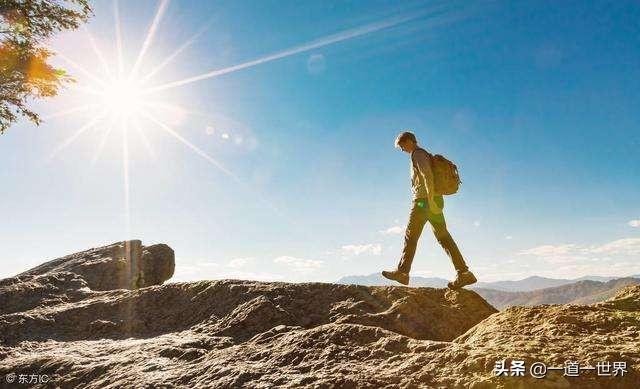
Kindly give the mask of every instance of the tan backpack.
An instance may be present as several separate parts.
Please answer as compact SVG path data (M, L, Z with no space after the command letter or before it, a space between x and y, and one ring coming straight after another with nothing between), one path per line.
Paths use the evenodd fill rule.
M439 154L434 155L423 149L429 156L434 177L434 185L436 194L441 195L451 195L458 192L461 182L457 166L452 162L443 156Z

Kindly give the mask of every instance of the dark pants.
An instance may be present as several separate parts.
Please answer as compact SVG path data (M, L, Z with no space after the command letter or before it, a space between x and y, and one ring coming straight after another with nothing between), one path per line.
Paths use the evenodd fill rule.
M402 255L398 269L406 273L409 273L414 257L418 240L422 232L424 225L428 220L438 242L444 249L451 260L456 270L459 272L468 270L467 266L456 244L447 229L443 213L435 214L431 212L426 199L415 199L413 203L411 210L408 224L406 230ZM436 196L434 199L437 205L443 208L444 201L442 196Z

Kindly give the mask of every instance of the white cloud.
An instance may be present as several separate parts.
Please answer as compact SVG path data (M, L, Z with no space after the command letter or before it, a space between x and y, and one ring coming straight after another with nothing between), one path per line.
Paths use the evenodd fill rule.
M295 270L301 272L310 272L322 266L324 262L321 260L316 260L300 258L289 256L281 256L274 258L273 262L287 265L291 267Z
M473 224L475 227L479 227L481 224L482 223L478 220L477 220L473 222Z
M640 228L640 219L636 219L638 220L630 220L628 223L629 226L633 227Z
M640 262L635 261L633 257L624 257L588 256L575 255L577 256L553 257L528 257L524 256L492 263L495 259L482 259L477 265L473 265L474 272L478 278L488 282L493 281L511 279L522 279L533 275L554 278L561 278L572 279L589 275L616 277L626 277L633 274L640 274Z
M640 238L628 238L624 239L620 239L600 246L590 248L589 251L591 253L595 253L599 254L601 253L613 255L617 254L620 255L640 255Z
M174 275L170 281L173 282L178 282L202 280L231 279L260 280L258 281L276 281L285 279L284 275L265 272L242 271L227 265L221 265L215 262L205 261L195 261L183 260L189 265L183 265L177 264Z
M196 266L180 265L176 265L174 273L170 281L175 282L180 282L184 281L195 280L201 270Z
M230 260L227 265L228 267L233 268L241 268L249 264L253 261L253 258L236 258L231 260Z
M404 233L406 231L405 230L402 226L396 225L383 230L379 232L382 234L389 235L399 235Z
M341 247L342 251L349 254L357 256L363 254L369 254L377 256L381 255L382 251L382 246L378 242L374 244L350 245L345 245Z
M586 246L574 244L550 245L544 245L521 251L516 254L521 255L534 256L545 260L548 263L552 263L556 264L563 263L575 263L587 261L602 261L610 260L609 256L623 256L640 255L640 238L626 238L613 241L605 244Z
M543 257L552 257L561 256L565 255L572 254L580 250L580 246L573 244L565 244L561 245L544 245L525 250L519 252L518 255L533 255Z

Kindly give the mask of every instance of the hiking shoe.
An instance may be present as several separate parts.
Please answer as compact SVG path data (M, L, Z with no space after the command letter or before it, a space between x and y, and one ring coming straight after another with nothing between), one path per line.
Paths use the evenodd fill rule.
M404 285L408 285L409 281L409 274L401 271L400 270L388 271L384 270L386 271L382 271L382 274L385 278L396 281Z
M471 271L468 270L463 272L458 272L455 280L447 284L450 289L459 289L467 285L470 285L478 281Z

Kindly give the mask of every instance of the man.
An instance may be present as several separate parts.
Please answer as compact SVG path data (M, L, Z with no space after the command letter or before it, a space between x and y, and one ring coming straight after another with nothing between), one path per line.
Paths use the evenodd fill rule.
M410 154L411 164L411 179L413 202L408 223L405 234L403 252L397 270L389 271L383 271L382 276L405 285L409 284L409 274L419 238L426 222L429 222L436 238L451 259L458 275L455 280L448 283L448 287L455 290L474 283L478 280L469 270L456 244L447 229L443 213L444 201L442 195L434 193L434 177L431 166L430 156L424 149L420 148L414 133L406 131L398 135L395 142L395 146L405 152Z

